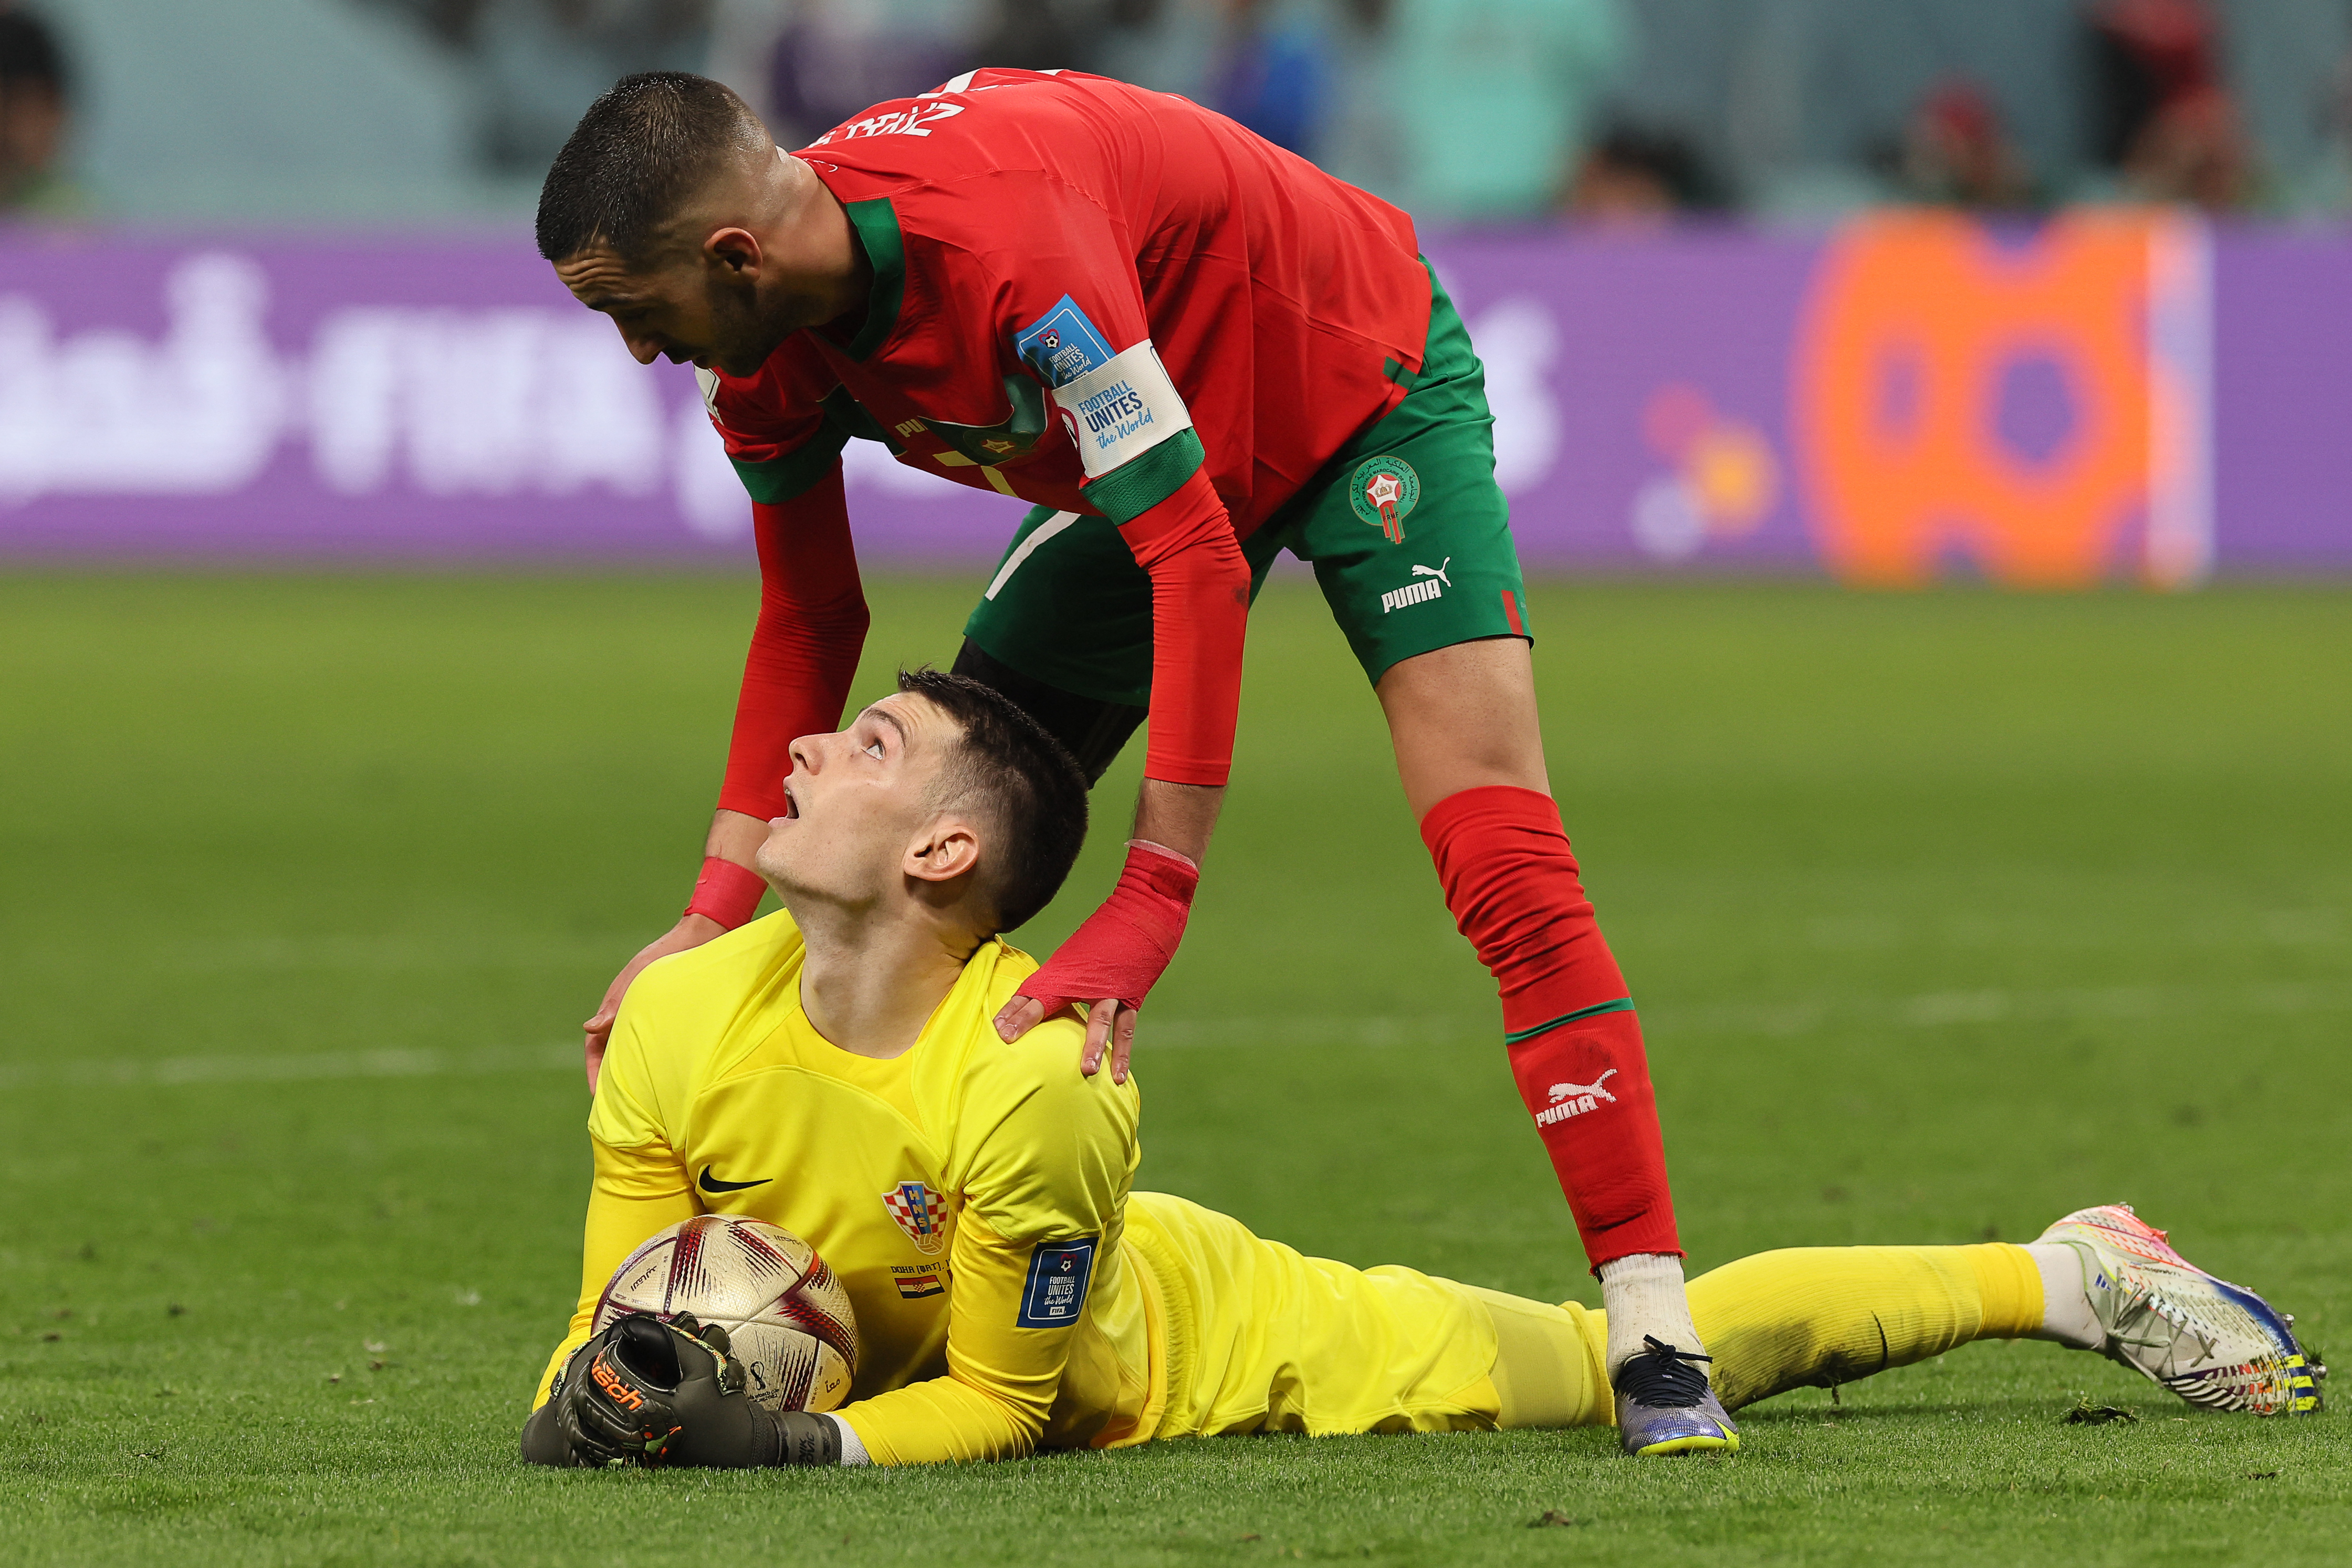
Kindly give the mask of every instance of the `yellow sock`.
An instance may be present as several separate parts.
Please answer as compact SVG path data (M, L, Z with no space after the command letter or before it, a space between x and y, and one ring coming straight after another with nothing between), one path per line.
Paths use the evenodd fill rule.
M1991 1244L1962 1247L1798 1248L1769 1252L1741 1259L1703 1276L1690 1284L1691 1310L1713 1361L1711 1381L1727 1407L1734 1409L1797 1386L1833 1386L1927 1359L1975 1339L2019 1337L2040 1325L2043 1303L2039 1269L2022 1247Z
M1498 1426L1557 1428L1613 1423L1614 1405L1603 1363L1606 1337L1605 1315L1577 1304L1551 1305L1473 1287L1463 1287L1484 1306L1494 1324L1497 1349L1490 1376L1498 1401Z
M1797 1248L1745 1258L1703 1276L1689 1286L1692 1315L1713 1360L1710 1381L1731 1410L1797 1386L1833 1386L1932 1357L1974 1339L2020 1337L2041 1326L2044 1299L2039 1268L2022 1247L1992 1244L1963 1247ZM1496 1329L1497 1355L1491 1374L1503 1427L1559 1427L1614 1423L1614 1399L1604 1367L1606 1315L1574 1303L1557 1306L1464 1286L1485 1307Z

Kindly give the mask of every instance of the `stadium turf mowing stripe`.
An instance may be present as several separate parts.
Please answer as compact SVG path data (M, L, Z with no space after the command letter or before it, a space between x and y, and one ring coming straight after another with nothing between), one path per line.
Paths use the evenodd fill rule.
M0 588L0 1561L46 1563L2335 1563L2352 1534L2352 1447L2340 1415L2268 1425L2196 1414L2115 1366L2039 1344L1980 1345L1838 1392L1801 1391L1749 1411L1734 1459L1625 1463L1606 1433L1215 1441L922 1474L546 1474L512 1460L523 1401L572 1299L586 1168L572 1025L688 891L756 595L748 578L14 577ZM2342 1049L2352 966L2352 614L2336 593L2230 587L2190 597L1850 596L1811 585L1534 586L1552 775L1604 921L1642 1002L1693 1266L1776 1245L2023 1238L2080 1204L2131 1199L2200 1262L2270 1293L2324 1349L2352 1342L2352 1054ZM1597 1300L1505 1066L1492 989L1444 913L1356 668L1310 587L1278 576L1255 614L1236 781L1186 947L1144 1018L1145 1185L1196 1196L1314 1254L1419 1268L1530 1295ZM958 581L881 580L861 699L900 660L946 659L983 573ZM1115 875L1135 757L1097 795L1102 823L1069 894L1020 938L1050 946ZM2136 1410L2137 1424L2061 1425L2080 1397Z
M2147 1017L2194 1012L2240 1014L2352 1010L2352 988L2269 986L2229 992L2130 987L2076 993L2014 994L2000 991L1935 994L1903 999L1795 1002L1678 1012L1666 1016L1672 1027L1717 1033L1795 1034L1821 1028L1835 1011L1878 1016L1879 1021L1916 1028L2015 1019L2045 1021L2082 1016ZM566 1043L538 1047L455 1052L422 1049L234 1057L191 1057L101 1061L19 1061L0 1066L0 1090L45 1085L169 1088L202 1084L365 1079L580 1070L580 1047ZM1151 1040L1154 1050L1390 1048L1472 1038L1477 1021L1459 1014L1399 1017L1326 1016L1204 1019L1163 1016L1154 1009Z

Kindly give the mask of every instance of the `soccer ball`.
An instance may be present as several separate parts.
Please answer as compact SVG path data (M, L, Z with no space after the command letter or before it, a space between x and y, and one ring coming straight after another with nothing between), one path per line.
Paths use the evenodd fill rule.
M857 1331L848 1293L812 1247L780 1226L740 1216L703 1215L667 1228L640 1245L617 1269L597 1303L592 1333L631 1312L649 1312L666 1321L685 1314L724 1329L744 1373L747 1395L769 1411L828 1411L845 1402L859 1355Z

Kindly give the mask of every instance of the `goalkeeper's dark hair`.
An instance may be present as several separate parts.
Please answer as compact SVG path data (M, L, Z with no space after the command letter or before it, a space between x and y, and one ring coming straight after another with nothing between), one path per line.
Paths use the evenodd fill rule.
M644 258L656 232L680 199L692 194L731 156L765 152L773 144L761 121L736 93L715 80L684 72L662 71L625 76L590 106L556 157L544 181L537 210L536 237L540 252L549 261L563 261L601 240L630 262Z
M948 715L961 730L961 749L944 774L944 801L961 801L974 795L984 801L999 834L982 867L997 931L1014 930L1040 911L1061 888L1076 858L1087 828L1087 781L1069 751L1014 701L982 681L925 667L898 674L899 690L921 696Z

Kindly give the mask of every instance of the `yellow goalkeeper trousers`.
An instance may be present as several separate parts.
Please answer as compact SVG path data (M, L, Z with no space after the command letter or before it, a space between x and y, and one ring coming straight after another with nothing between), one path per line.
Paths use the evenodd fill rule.
M1360 1270L1257 1237L1237 1221L1178 1198L1139 1192L1130 1198L1126 1246L1149 1276L1161 1312L1154 1332L1164 1402L1149 1435L1163 1437L1255 1431L1348 1432L1547 1427L1612 1424L1614 1400L1604 1372L1606 1315L1576 1304L1545 1304L1391 1267ZM1761 1253L1705 1274L1689 1285L1689 1300L1719 1397L1733 1409L1793 1387L1836 1385L1932 1357L1974 1339L2019 1337L2041 1326L2043 1305L2039 1270L2023 1247L1990 1244L1961 1247L1800 1248Z
M1713 1361L1710 1381L1727 1409L1734 1410L1794 1387L1838 1385L1936 1356L1975 1339L2020 1337L2041 1326L2044 1304L2039 1270L2022 1247L1990 1244L1949 1247L1858 1247L1780 1249L1745 1258L1700 1276L1688 1286L1693 1321ZM1554 1306L1466 1287L1486 1309L1498 1341L1493 1372L1498 1426L1562 1426L1613 1424L1613 1396L1603 1369L1606 1314L1574 1304Z

